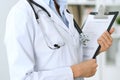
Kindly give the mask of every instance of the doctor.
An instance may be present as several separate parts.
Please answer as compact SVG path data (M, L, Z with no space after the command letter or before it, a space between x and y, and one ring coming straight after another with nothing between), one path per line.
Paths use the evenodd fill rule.
M82 47L82 43L81 43L79 38L79 34L75 28L74 29L73 15L68 13L66 10L67 5L66 4L66 0L33 0L37 3L42 6L48 11L51 16L50 18L47 13L42 9L34 5L33 6L39 18L37 20L36 18L33 10L27 0L20 0L12 9L9 14L7 19L5 40L7 51L8 59L10 74L10 80L83 80L84 77L90 77L94 75L96 71L97 65L96 61L95 59L91 59L87 53L83 53ZM115 29L111 29L109 33L106 30L103 34L98 40L98 42L101 46L100 52L106 51L111 45L112 43L112 39L110 35L114 30Z

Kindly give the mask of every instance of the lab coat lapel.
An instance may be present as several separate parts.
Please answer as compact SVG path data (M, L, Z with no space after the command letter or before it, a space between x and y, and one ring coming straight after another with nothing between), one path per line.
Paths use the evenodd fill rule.
M56 15L55 15L52 17L50 18L59 26L57 27L61 27L62 28L68 32L69 32L69 29L60 18Z
M69 24L69 30L72 37L73 35L75 39L75 37L78 39L79 34L76 28L75 29L73 18L74 20L73 16L74 15L69 13L65 10L64 12L67 20L68 20Z
M65 10L64 11L65 15L67 20L68 20L69 24L69 30L73 36L74 34L75 36L75 31L73 19L73 15L69 13Z

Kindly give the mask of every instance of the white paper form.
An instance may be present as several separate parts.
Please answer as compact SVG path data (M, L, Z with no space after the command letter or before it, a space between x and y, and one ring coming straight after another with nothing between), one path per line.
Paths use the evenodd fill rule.
M86 46L83 46L83 50L84 54L89 56L91 59L93 57L99 46L98 42L97 41L100 36L107 30L110 25L110 22L111 24L113 17L114 19L114 15L108 15L108 18L106 19L95 19L94 16L96 15L92 15L90 14L87 19L82 30L88 37L90 41L88 43Z

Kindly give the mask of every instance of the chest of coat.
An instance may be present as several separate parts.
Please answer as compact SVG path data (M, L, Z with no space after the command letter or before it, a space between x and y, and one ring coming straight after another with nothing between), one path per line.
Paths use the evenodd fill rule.
M58 23L54 20L50 18L49 18L45 15L42 16L41 15L38 21L38 25L36 26L36 30L35 43L34 48L35 46L35 51L37 56L36 61L38 61L38 64L40 64L40 69L45 68L46 65L46 68L49 64L49 67L45 69L56 67L59 66L59 67L61 66L70 65L76 62L77 62L76 56L78 55L77 49L79 48L79 36L78 31L73 28L69 28L72 27L74 26L72 25L70 25L68 29L63 22L62 24L62 20L60 23ZM60 46L58 47L54 46L56 45Z

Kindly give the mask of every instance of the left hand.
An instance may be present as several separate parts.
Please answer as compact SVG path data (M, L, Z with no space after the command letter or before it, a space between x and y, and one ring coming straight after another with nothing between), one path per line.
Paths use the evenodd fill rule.
M114 28L111 28L111 30L109 32L107 31L104 32L98 40L98 42L101 47L99 52L102 52L107 50L112 44L113 39L112 39L111 35L114 31Z

